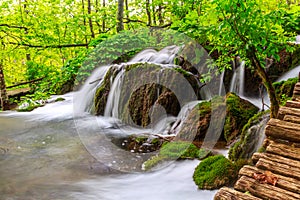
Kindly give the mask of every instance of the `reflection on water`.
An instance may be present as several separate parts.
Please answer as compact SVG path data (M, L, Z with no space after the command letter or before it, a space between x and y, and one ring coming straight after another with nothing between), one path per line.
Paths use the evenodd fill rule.
M79 138L72 115L72 96L66 95L66 101L49 104L30 113L26 113L4 112L0 113L0 199L7 200L48 199L99 199L103 200L136 199L158 199L170 200L179 199L212 199L215 191L198 191L192 180L193 169L198 163L198 161L193 161L177 162L159 171L148 173L123 174L113 170L99 162L87 152ZM110 127L109 120L105 118L98 118L97 125L101 124L107 127L108 131ZM86 131L95 131L95 127L86 126ZM82 117L82 125L91 116ZM102 119L102 123L98 122Z

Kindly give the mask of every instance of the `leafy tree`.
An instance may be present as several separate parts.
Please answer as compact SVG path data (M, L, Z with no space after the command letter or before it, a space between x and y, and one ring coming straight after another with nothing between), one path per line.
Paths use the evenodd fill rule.
M284 49L288 52L294 50L290 42L295 35L295 33L284 29L286 22L286 18L285 17L288 13L287 7L279 3L279 4L274 5L276 9L270 10L262 10L261 5L257 0L249 0L245 1L239 0L230 1L224 0L214 0L215 8L216 11L220 20L217 23L210 27L210 41L214 48L223 54L218 59L219 63L225 65L232 57L239 56L250 64L261 78L264 85L267 90L271 103L271 117L276 117L279 109L279 103L272 83L266 72L267 64L268 59L278 61L280 60L278 53Z

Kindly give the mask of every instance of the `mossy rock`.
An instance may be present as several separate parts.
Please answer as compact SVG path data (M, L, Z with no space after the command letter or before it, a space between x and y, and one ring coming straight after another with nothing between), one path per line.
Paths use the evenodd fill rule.
M149 136L149 134L144 134L134 135L134 134L129 136L123 137L117 137L119 136L113 137L111 138L111 142L122 149L129 151L133 153L148 153L153 152L159 150L162 145L164 142L165 141L161 138L158 138L153 136Z
M226 97L226 116L224 128L224 137L227 142L228 142L232 141L235 137L241 134L243 126L247 123L249 119L257 113L259 109L251 103L241 98L235 94L233 93L228 93Z
M233 93L228 93L225 100L226 104L226 114L224 128L223 132L219 140L221 141L224 140L228 143L232 142L237 136L241 134L243 126L247 123L250 118L258 112L258 108L249 102L239 97ZM214 116L220 117L225 114L223 108L224 104L224 100L220 97L214 97L213 99L214 103L212 105L211 101L205 101L198 104L190 113L187 119L184 123L180 132L178 136L182 139L190 140L191 138L189 138L192 132L196 131L194 138L193 137L194 141L202 141L206 135L208 129L210 125L211 119L211 114L212 106L214 106Z
M110 81L115 79L116 75L118 74L120 70L118 66L116 65L111 67L110 67L105 76L103 81L99 88L97 88L94 98L94 111L96 115L104 115L105 109L105 108L111 85L110 86Z
M178 71L178 68L165 68L160 65L149 63L136 63L134 64L128 64L116 67L112 66L108 71L104 78L101 85L96 91L94 101L95 113L98 115L103 115L111 87L111 83L120 72L123 73L122 78L122 83L120 87L119 110L118 109L119 118L125 123L132 125L136 125L145 127L152 123L153 118L159 120L155 113L156 104L163 107L167 115L177 116L180 111L182 105L189 102L200 98L200 87L197 78L193 74L182 69ZM186 83L192 87L190 88L181 89ZM178 91L184 91L184 94L179 94Z
M166 161L167 159L168 161L168 158L160 155L155 155L157 156L152 156L151 158L144 162L142 166L142 170L143 170L147 171L152 169L159 165L161 163Z
M266 124L269 119L269 111L264 111L266 112L260 112L258 113L248 120L247 124L244 125L241 135L238 141L234 143L229 150L229 159L233 161L236 161L242 159L247 159L251 158L252 154L258 149L257 144L258 140L260 137L264 137L264 135L258 135L260 132L260 130L263 130ZM261 133L264 134L264 132Z
M188 142L181 142L174 141L176 142L169 142L164 144L160 150L160 155L161 155L170 159L175 159L182 158L180 159L190 158L190 159L199 157L199 148L195 146L195 145Z
M149 170L163 162L172 160L177 159L202 159L210 155L212 155L212 152L208 150L204 149L200 149L193 144L192 144L188 142L180 141L176 141L174 142L168 142L164 143L160 150L159 154L150 158L150 159L144 162L143 167L144 170Z
M275 89L277 97L280 101L280 102L283 106L286 102L286 101L291 99L293 95L293 92L295 84L298 82L298 78L297 77L295 78L291 78L285 81L282 81L273 83L273 85Z
M233 163L222 155L215 155L217 156L212 156L205 159L197 166L194 172L193 177L195 183L198 187L200 189L206 189L210 190L217 189L223 186L231 184L234 180L236 176L236 169Z

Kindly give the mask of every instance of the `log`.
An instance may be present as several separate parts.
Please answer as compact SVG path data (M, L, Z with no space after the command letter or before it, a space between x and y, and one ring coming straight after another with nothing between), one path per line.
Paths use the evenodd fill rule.
M280 163L270 160L264 159L266 158L260 158L256 164L256 167L260 169L267 170L268 170L276 174L278 174L289 177L294 178L298 180L300 180L300 169L292 166Z
M280 107L278 114L278 119L283 119L285 115L291 115L295 116L300 117L300 109L287 107L283 106L284 107Z
M283 156L300 161L300 148L294 147L294 145L289 145L281 144L273 142L269 142L271 143L267 146L266 151L267 152Z
M278 179L278 180L275 186L292 192L300 194L300 181L293 178L282 176L283 175L274 174ZM246 165L239 171L239 175L242 176L247 176L251 178L253 178L253 174L256 173L256 174L265 173L265 171L257 168L253 166Z
M291 123L296 123L300 124L300 117L295 116L291 115L285 115L283 119L284 121L293 122Z
M287 101L285 106L287 107L298 108L299 110L300 106L300 102L295 101L291 101L289 100Z
M300 195L296 193L282 189L272 185L260 183L254 179L246 176L242 176L237 182L234 187L237 190L244 192L249 191L252 195L263 199L278 200L298 200L300 199Z
M294 130L296 130L300 132L300 124L288 122L281 120L273 118L272 118L268 121L268 125L271 125L284 128ZM300 113L300 108L299 111Z
M222 187L217 193L214 198L214 200L261 200L261 198L256 197L249 194L237 191L233 189L226 187Z
M293 167L297 168L300 174L300 161L294 160L280 156L274 154L268 153L254 153L252 157L252 159L255 163L256 162L260 159L263 158L267 160L275 161L275 162L287 165Z
M271 125L267 125L265 131L266 136L272 137L277 139L288 140L291 142L300 142L300 131L296 129L294 130L288 129L290 128L285 128ZM288 123L290 122L285 122Z

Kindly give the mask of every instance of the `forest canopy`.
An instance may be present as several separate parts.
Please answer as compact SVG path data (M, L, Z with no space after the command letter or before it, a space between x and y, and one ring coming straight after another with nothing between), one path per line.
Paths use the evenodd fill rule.
M52 94L57 93L63 83L73 79L86 56L96 45L117 34L121 31L136 30L142 27L147 27L151 29L172 29L183 33L196 40L209 51L217 51L222 55L219 60L220 68L225 68L227 61L238 55L250 63L249 51L257 51L257 59L265 61L268 57L278 61L278 52L282 50L293 51L293 45L285 45L295 40L295 36L300 33L300 1L250 0L245 1L237 0L232 1L224 0L120 0L117 1L98 0L2 0L0 4L0 66L4 73L6 86L42 78L43 80L40 86L36 88L42 92Z

